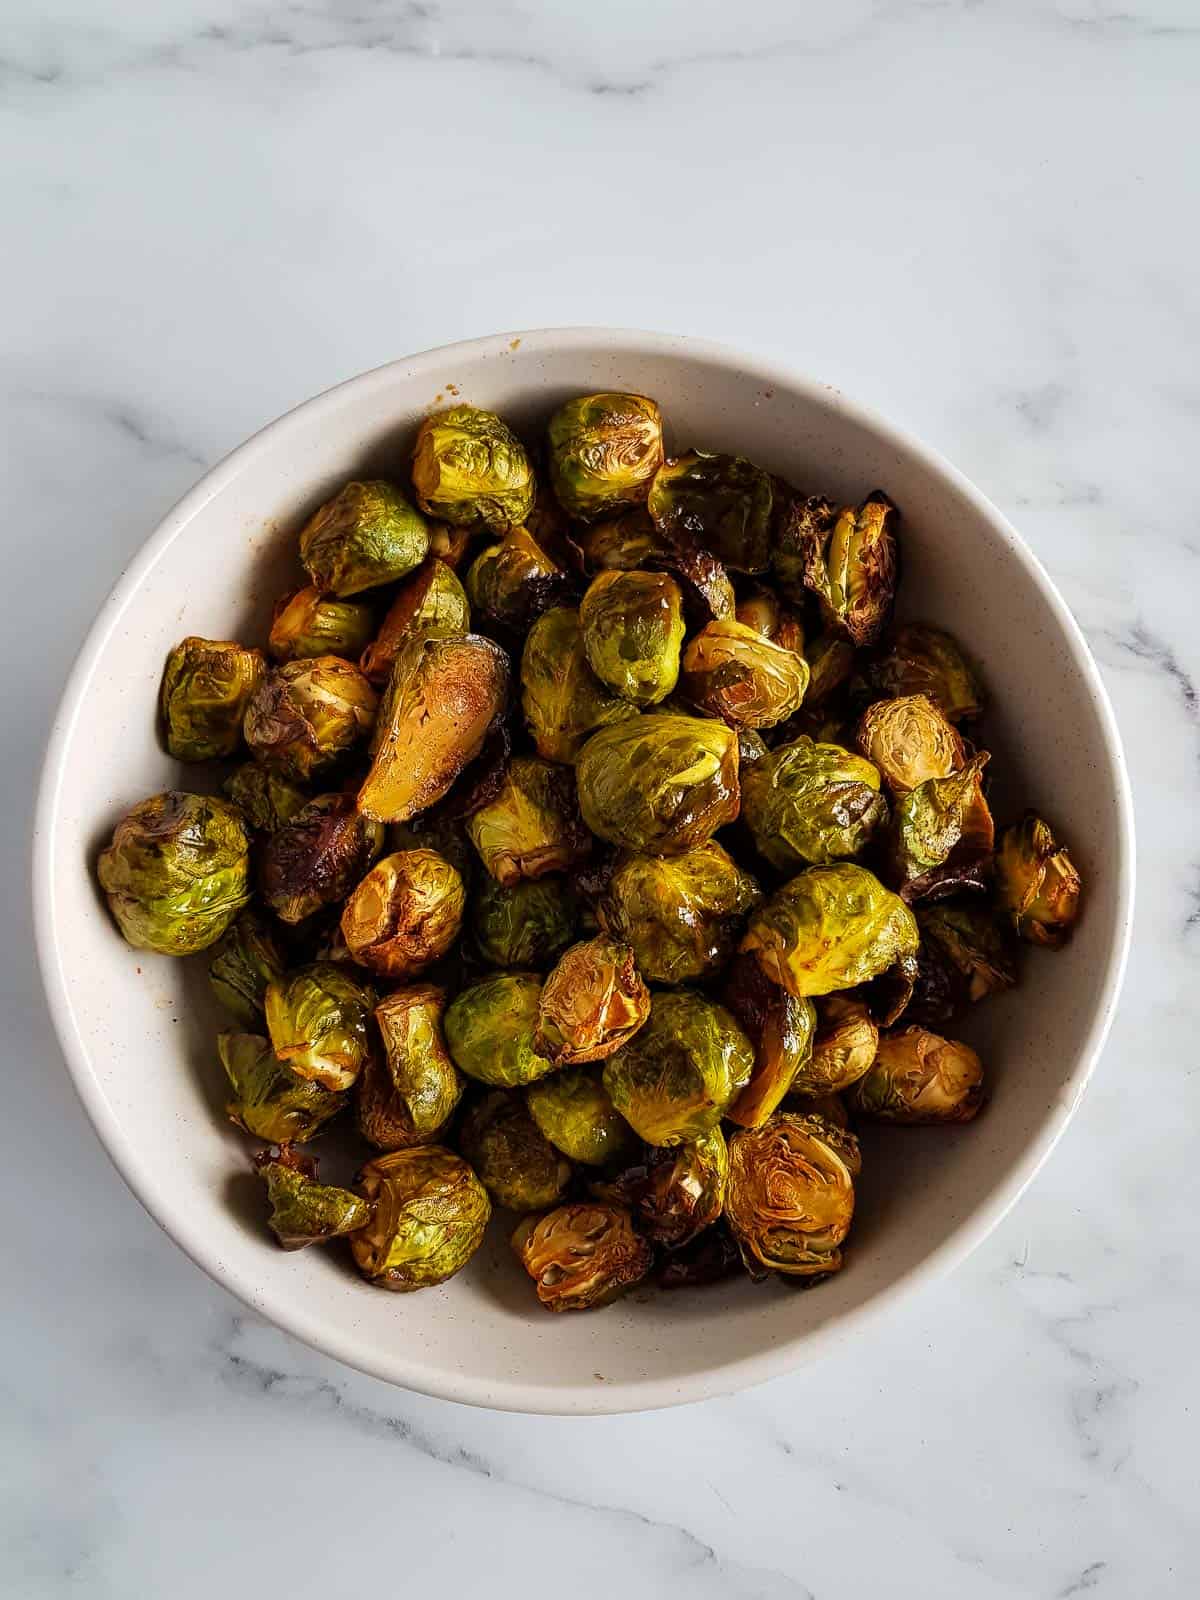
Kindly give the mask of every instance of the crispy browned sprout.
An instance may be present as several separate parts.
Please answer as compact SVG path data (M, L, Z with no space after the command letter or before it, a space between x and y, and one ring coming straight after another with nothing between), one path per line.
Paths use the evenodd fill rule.
M718 1126L693 1141L668 1149L646 1146L641 1159L609 1178L593 1182L591 1189L595 1198L630 1208L639 1231L655 1243L671 1251L687 1245L720 1217L725 1199L729 1166L727 1144Z
M659 703L674 689L678 676L684 629L681 592L675 580L666 573L635 570L603 572L593 579L581 602L579 616L587 662L598 680L623 699L642 707Z
M806 582L810 552L814 548L821 548L831 533L837 518L837 506L822 495L806 497L794 496L775 523L771 563L773 583L783 597L797 607L802 606L809 600L810 591Z
M500 542L484 548L466 573L465 590L474 614L512 633L523 633L539 615L567 598L572 585L566 573L539 544L525 527L518 526L509 530Z
M854 1209L854 1180L860 1161L856 1139L823 1119L781 1112L760 1127L737 1130L729 1141L730 1168L724 1211L750 1271L772 1271L788 1276L824 1276L843 1266L841 1246L850 1228Z
M497 796L468 819L467 833L486 869L501 885L510 886L523 878L538 878L549 873L565 872L586 857L592 845L579 813L573 775L567 768L530 757L514 757Z
M759 853L781 871L859 856L888 818L887 804L880 792L880 775L872 763L836 744L819 742L804 736L774 748L742 775L742 814L752 833Z
M496 1205L520 1212L539 1211L557 1205L565 1196L572 1177L572 1164L547 1138L538 1127L520 1094L500 1089L489 1093L473 1104L464 1119L459 1136L460 1148Z
M521 660L521 694L525 718L539 755L548 760L573 764L587 736L598 728L637 717L637 708L605 688L588 667L578 610L557 606L540 617L528 634Z
M806 655L810 669L810 678L805 700L805 709L814 713L850 680L855 670L857 654L853 645L847 640L835 634L826 633L819 636L807 646Z
M382 977L399 980L415 976L448 952L459 935L466 896L462 879L450 862L433 850L418 849L396 852L383 858L363 877L346 902L341 919L341 932L353 959Z
M735 620L781 647L801 653L805 653L805 635L802 621L796 613L781 604L774 591L762 584L754 584L737 603L735 614Z
M446 1040L455 1063L467 1076L494 1087L519 1087L555 1071L555 1064L537 1051L534 1045L542 981L530 973L503 973L490 976L463 989L448 1007L444 1021Z
M839 1093L864 1076L873 1063L879 1045L880 1031L866 1004L855 996L836 994L822 998L818 1003L817 1028L811 1056L794 1083L794 1093L815 1096Z
M268 640L268 652L278 662L323 656L356 657L371 637L374 627L374 611L366 604L326 597L313 585L284 596L276 605Z
M350 1235L351 1250L360 1272L371 1283L391 1291L407 1292L442 1283L464 1267L481 1243L492 1210L487 1192L467 1163L449 1149L433 1145L385 1153L364 1165L356 1180L358 1190L371 1207L370 1223Z
M389 681L396 658L404 644L417 637L443 638L464 636L470 631L470 609L466 594L457 576L445 561L431 556L405 580L392 603L377 634L362 650L359 667L375 687L384 688Z
M268 1151L255 1157L255 1168L265 1183L271 1212L269 1224L283 1249L294 1250L349 1234L366 1225L370 1217L370 1207L364 1199L349 1190L316 1182L315 1163L309 1158L290 1156L288 1160Z
M673 1146L696 1138L718 1124L749 1079L754 1067L754 1049L728 1009L694 992L684 990L656 992L652 997L650 1017L632 1040L604 1063L603 1084L617 1110L648 1144Z
M739 802L737 739L731 730L718 721L655 712L597 731L586 743L575 766L583 820L594 835L631 851L672 856L705 843L719 827L737 817Z
M538 1030L534 1041L539 1052L559 1064L573 1064L603 1060L625 1044L646 1021L650 1005L649 991L639 975L631 947L602 934L568 948L546 979L540 996Z
M958 1123L973 1119L983 1102L983 1066L977 1054L964 1043L948 1040L921 1027L910 1027L882 1037L872 1068L847 1091L847 1101L854 1114L870 1120L909 1124Z
M682 658L681 690L692 703L735 727L770 728L793 714L802 704L809 679L809 668L804 656L780 645L733 618L710 622L689 644Z
M904 697L916 694L924 695L953 723L977 717L983 711L983 694L976 673L952 635L932 625L923 623L905 623L895 629L890 641L876 657L867 664L866 675L871 688L880 696Z
M352 1086L368 1053L368 1022L375 1002L372 990L338 965L328 962L316 962L270 982L263 998L266 1021L274 1053L298 1076L310 1078L328 1089L343 1090Z
M690 1243L665 1255L658 1276L658 1284L665 1289L682 1289L712 1285L742 1272L743 1264L738 1246L724 1221L720 1220L696 1236Z
M534 507L535 485L530 459L519 439L496 413L460 404L425 418L417 434L412 467L412 479L420 507L428 514L456 527L485 528L498 533L523 524Z
M701 451L692 451L661 465L650 488L647 506L661 539L668 544L683 536L699 544L732 571L763 573L771 562L771 527L778 510L778 487L770 475L744 457Z
M588 571L595 573L606 570L633 570L643 567L658 551L657 536L652 522L644 505L636 505L616 516L578 527L574 535Z
M262 846L258 857L259 891L263 900L283 922L295 925L325 906L342 902L381 851L384 833L383 826L357 813L353 794L335 793L313 799L296 817L275 830Z
M991 879L993 864L994 824L982 787L982 774L990 757L982 751L949 777L927 780L898 798L888 847L893 882L906 903L939 898L967 889L984 890Z
M333 655L284 663L269 673L250 698L244 717L244 738L259 761L302 783L337 762L339 758L368 736L374 725L378 702L376 694L357 667Z
M615 1162L631 1158L638 1145L637 1137L615 1108L603 1084L600 1069L593 1065L566 1068L530 1084L525 1092L527 1106L539 1129L554 1146L573 1161L586 1165L606 1167Z
M726 1113L730 1120L742 1126L759 1126L768 1119L801 1077L807 1080L817 1015L810 999L793 997L767 977L751 955L738 955L729 967L721 996L755 1049L752 1075Z
M347 1097L293 1072L275 1055L268 1040L260 1035L229 1030L218 1035L218 1053L233 1093L225 1107L230 1120L253 1136L281 1146L309 1141L345 1106Z
M1011 932L990 908L972 901L937 904L920 910L918 918L924 947L935 946L967 983L967 1000L974 1002L1012 987L1017 982L1017 953Z
M251 1028L261 1025L265 990L269 982L283 974L284 966L283 955L266 922L250 907L241 913L216 946L208 969L210 984L215 997L224 1009L244 1025Z
M780 551L785 550L784 566L791 574L793 553L802 574L803 586L817 596L825 628L860 647L877 642L891 614L898 574L895 529L900 513L884 493L875 491L856 509L848 506L830 517L827 503L819 500L794 500L790 506L776 552L776 571L780 571Z
M857 741L859 749L879 770L894 795L901 796L928 780L947 777L964 765L965 751L961 737L933 703L922 694L878 701L867 708L858 724Z
M554 1312L595 1309L611 1302L647 1275L654 1259L651 1244L634 1231L629 1211L621 1207L594 1202L564 1205L539 1217L529 1217L519 1225L512 1238L513 1248L535 1284L538 1300Z
M1056 949L1067 942L1078 914L1082 883L1065 847L1058 844L1049 825L1031 810L1020 822L1004 830L996 857L998 902L1022 940Z
M488 874L483 873L468 916L475 951L482 962L493 967L542 970L549 967L573 940L577 923L576 898L564 879L556 877L519 881L506 889Z
M551 478L558 501L570 516L589 521L645 499L650 482L663 459L662 417L655 401L636 394L606 392L577 397L565 403L551 418L548 428L548 454Z
M675 856L661 857L622 852L596 910L602 928L631 946L640 972L652 982L674 984L711 975L727 962L744 928L746 917L763 899L757 881L742 869L721 845L713 841Z
M446 996L440 987L426 983L394 989L375 1008L375 1019L383 1047L382 1059L374 1053L368 1055L357 1083L357 1106L360 1131L368 1142L387 1151L438 1141L461 1099L465 1085L450 1057L441 1028Z
M168 751L174 759L187 762L204 761L235 754L240 746L245 709L266 670L262 652L227 641L216 641L190 635L170 651L165 665L159 697Z
M224 793L239 808L250 828L261 833L271 833L298 814L310 802L310 795L281 775L255 761L249 761L237 766L222 786Z
M509 665L507 653L488 638L471 635L439 639L420 637L410 642L398 656L380 715L373 766L357 797L360 811L380 821L404 822L444 797L465 767L480 753L490 730L508 707Z
M426 559L429 541L427 523L400 492L386 481L350 482L317 511L299 534L300 558L315 588L344 598L401 578Z

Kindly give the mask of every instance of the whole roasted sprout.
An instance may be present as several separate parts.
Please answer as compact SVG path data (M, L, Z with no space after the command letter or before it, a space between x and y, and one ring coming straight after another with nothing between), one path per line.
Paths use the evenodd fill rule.
M856 1139L821 1118L779 1113L760 1127L738 1130L729 1141L729 1174L725 1213L749 1269L799 1277L828 1275L843 1266L841 1246L849 1230L854 1212L854 1178L860 1164Z
M368 1055L357 1083L358 1121L363 1137L379 1149L394 1150L437 1141L462 1098L465 1086L450 1057L442 1031L445 992L433 984L417 984L393 990L375 1007L375 1019L383 1045L383 1056Z
M494 1087L520 1087L555 1071L555 1063L538 1053L534 1045L542 981L534 974L507 973L491 976L462 990L449 1005L444 1019L445 1037L455 1063L467 1076Z
M463 1121L458 1144L495 1204L518 1212L540 1211L556 1205L565 1197L573 1173L570 1161L542 1134L520 1094L499 1090L487 1094L472 1106Z
M890 845L892 879L906 903L945 896L963 889L985 889L992 875L994 836L993 820L982 787L982 774L990 756L981 751L960 770L944 778L928 780L901 796L895 808Z
M689 644L683 656L681 681L683 692L693 703L735 727L773 727L797 711L803 701L809 678L809 668L804 656L792 649L783 647L733 618L710 622Z
M616 1110L601 1080L600 1071L592 1065L566 1068L529 1085L525 1092L526 1103L536 1125L553 1146L573 1161L592 1166L607 1166L617 1161L630 1158L639 1143L633 1131Z
M370 1206L359 1196L341 1187L324 1185L316 1181L314 1164L307 1158L282 1159L267 1152L265 1158L255 1157L255 1166L266 1187L271 1213L268 1223L284 1250L293 1250L351 1233L364 1226L370 1218Z
M720 1217L726 1194L729 1165L727 1143L718 1126L696 1139L670 1149L645 1146L644 1158L609 1179L591 1185L596 1198L630 1208L640 1233L670 1251L685 1246Z
M998 903L1010 918L1018 935L1024 940L1050 948L1058 948L1068 940L1079 911L1082 883L1065 847L1058 844L1049 825L1030 810L1020 822L1004 830L996 857Z
M949 721L956 723L977 717L983 710L984 698L976 673L952 635L930 624L906 622L895 629L887 646L867 664L866 675L871 688L879 695L889 697L926 696Z
M775 748L742 775L742 813L754 836L757 851L774 866L784 871L808 864L821 865L859 855L888 818L887 804L880 792L880 774L870 762L836 744L819 742L804 736Z
M378 975L398 981L418 974L448 951L459 936L466 896L462 879L451 863L433 850L419 849L396 852L383 858L361 880L347 901L341 917L342 933L352 958Z
M565 403L551 418L548 428L548 455L551 478L557 499L569 516L588 521L645 499L652 479L663 459L662 417L655 401L636 394L607 392L577 397Z
M370 605L326 597L313 585L283 597L276 605L268 640L269 654L279 662L330 655L345 657L356 657L371 638L374 627L374 613Z
M225 1107L228 1118L253 1136L281 1146L306 1142L315 1136L327 1121L344 1107L347 1098L291 1071L276 1056L268 1040L260 1035L229 1030L218 1035L218 1053L232 1090L232 1098Z
M867 1006L860 998L835 993L819 1001L818 1024L811 1057L793 1084L794 1093L817 1096L839 1093L863 1077L873 1064L879 1043L880 1031Z
M871 1120L910 1124L957 1123L972 1120L983 1102L983 1067L977 1054L967 1046L917 1026L882 1037L872 1068L847 1091L847 1101L854 1114Z
M965 752L961 737L933 703L922 694L875 702L866 709L858 725L857 740L860 751L878 768L894 795L901 796L928 780L947 777L964 765Z
M486 1190L464 1159L442 1146L432 1145L386 1153L365 1164L356 1181L358 1190L371 1207L371 1221L350 1235L351 1252L362 1276L378 1287L406 1293L443 1282L461 1269L480 1246L492 1209Z
M238 766L222 785L224 792L243 814L249 826L257 832L271 833L298 814L310 802L310 795L281 775L255 761L249 761Z
M662 540L669 543L684 535L711 552L730 570L752 573L764 572L770 564L772 522L778 511L777 488L772 476L743 457L702 451L693 451L662 464L654 478L646 505Z
M248 1028L261 1025L265 991L269 982L281 976L284 970L283 955L267 924L250 908L243 911L217 944L209 968L209 980L215 997L225 1010Z
M684 1246L667 1254L662 1262L658 1276L659 1286L665 1289L679 1289L712 1285L742 1272L743 1265L740 1251L729 1229L722 1219L704 1230Z
M863 983L885 971L903 954L915 954L920 940L915 917L906 905L865 868L846 862L808 868L784 885L752 917L741 949L754 953L765 974L797 997L822 995Z
M132 946L170 955L189 955L216 943L250 899L248 833L240 810L220 799L167 790L135 805L117 824L110 844L100 855L96 872L110 909L126 941Z
M368 1053L368 1021L375 1002L371 989L331 962L316 962L269 983L263 1000L267 1027L274 1052L292 1072L334 1090L348 1089L354 1082Z
M743 930L748 913L762 901L762 893L753 877L742 869L716 841L668 858L621 852L606 890L597 907L598 920L609 934L631 945L639 971L652 982L674 984L711 975L727 962Z
M719 721L656 712L599 730L587 742L577 760L576 773L581 811L591 833L631 851L671 856L704 844L719 827L737 817L739 807L738 748L735 734Z
M740 955L730 965L721 996L754 1048L754 1066L750 1078L727 1111L730 1120L743 1126L759 1126L769 1118L805 1073L812 1055L817 1015L810 999L794 997L767 977L751 955Z
M573 536L582 554L587 571L594 573L607 570L633 570L642 568L659 550L655 529L644 504L638 504L612 517L576 528Z
M249 699L244 718L244 738L259 761L301 783L330 766L369 734L374 725L378 702L376 693L356 666L333 655L287 662L270 672Z
M420 637L408 643L397 659L380 714L372 768L358 795L359 810L377 820L401 823L442 799L469 763L478 756L493 725L504 716L509 694L509 663L507 653L489 639L470 635L447 638Z
M342 901L378 855L384 839L383 826L359 814L352 794L334 793L313 799L300 813L274 831L261 847L259 858L259 888L263 900L283 922L295 925L322 908Z
M973 902L944 902L923 909L917 916L924 946L934 945L966 982L968 999L974 1002L1012 987L1017 981L1016 951L1011 934L990 909Z
M803 623L797 614L783 605L774 591L762 584L756 584L738 601L735 612L735 620L783 648L801 653L805 653L805 637Z
M898 574L895 528L900 513L882 491L875 491L857 508L844 508L831 518L826 501L795 500L789 509L776 553L776 572L787 570L793 551L801 566L803 586L817 596L825 627L860 647L873 644L880 638L891 612ZM789 553L780 566L780 549Z
M499 416L492 412L460 404L426 418L417 433L411 477L421 508L428 514L457 527L483 527L498 533L524 524L534 507L535 487L533 471L525 448Z
M625 1208L593 1202L561 1206L541 1216L524 1219L512 1237L513 1248L535 1284L538 1301L554 1312L595 1309L611 1302L647 1275L654 1259L651 1244L634 1231L630 1214Z
M548 877L536 880L521 880L505 888L488 874L484 874L471 910L471 929L475 950L483 962L494 967L540 969L550 966L572 941L575 932L577 912L574 896L562 878Z
M557 606L540 617L527 635L521 662L522 704L525 718L539 755L551 761L573 764L585 739L598 728L637 717L637 708L602 686L588 665L578 610Z
M681 589L667 573L635 570L602 572L593 580L583 598L579 611L585 655L593 673L608 689L640 707L656 704L672 692L678 679L684 630Z
M397 656L405 643L417 637L463 637L470 631L470 608L463 586L449 564L431 555L402 584L377 633L361 652L360 668L371 683L381 688L387 685Z
M572 587L567 574L538 543L524 526L516 526L507 531L501 541L484 549L476 558L466 574L465 590L474 614L512 632L523 632L541 614L565 599Z
M239 749L246 706L266 671L262 652L233 643L190 636L170 650L165 666L159 695L168 751L174 759L187 762L203 761L232 755Z
M573 776L568 769L533 757L514 757L497 796L468 819L467 832L488 872L502 885L510 886L520 880L566 871L589 854L591 843L580 817Z
M690 991L664 991L653 994L649 1019L629 1043L606 1061L602 1082L618 1112L648 1144L673 1146L696 1138L718 1124L750 1077L754 1066L754 1048L726 1008Z
M639 975L631 947L602 934L568 948L547 977L541 992L536 1044L538 1051L558 1064L574 1064L602 1060L624 1045L645 1022L650 1008L649 991Z
M302 530L299 539L301 561L315 588L343 598L400 579L426 559L430 538L426 521L397 489L386 481L351 482L318 510Z

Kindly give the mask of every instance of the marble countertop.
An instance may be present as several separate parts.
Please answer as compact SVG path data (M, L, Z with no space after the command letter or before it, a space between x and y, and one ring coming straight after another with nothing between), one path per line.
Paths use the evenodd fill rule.
M691 0L500 0L172 0L162 5L10 0L0 47L0 160L6 196L2 402L5 740L0 894L19 930L2 969L8 1092L0 1135L5 1232L0 1351L0 1592L10 1596L196 1600L271 1587L295 1597L373 1592L759 1600L1158 1599L1200 1589L1195 1436L1200 988L1200 534L1194 480L1200 412L1196 125L1200 19L1190 0L848 0L823 8ZM946 452L1014 519L1062 587L1102 665L1128 745L1141 831L1138 933L1119 1020L1084 1106L1041 1177L972 1260L837 1358L737 1398L660 1414L576 1422L481 1413L421 1399L357 1376L257 1322L188 1263L128 1195L82 1118L46 1018L27 940L25 831L44 731L74 649L117 570L198 474L266 420L343 377L409 351L496 329L584 321L702 333L790 362L874 404Z

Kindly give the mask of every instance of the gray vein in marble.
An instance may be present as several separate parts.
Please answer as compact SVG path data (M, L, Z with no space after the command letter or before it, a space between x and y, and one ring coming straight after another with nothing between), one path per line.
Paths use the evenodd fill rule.
M99 395L39 392L28 394L28 400L48 408L69 410L73 415L113 431L122 439L133 443L143 455L156 460L180 460L206 470L212 461L184 441L165 423L125 400Z
M1104 1561L1095 1561L1083 1568L1075 1578L1057 1592L1056 1600L1068 1600L1072 1596L1097 1589L1109 1564Z

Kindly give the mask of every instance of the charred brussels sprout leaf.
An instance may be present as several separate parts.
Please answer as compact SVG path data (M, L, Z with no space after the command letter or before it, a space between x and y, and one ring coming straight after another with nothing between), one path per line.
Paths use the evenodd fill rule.
M766 977L752 956L742 954L730 966L723 989L723 998L755 1049L752 1076L728 1110L729 1119L743 1126L759 1126L770 1117L806 1070L811 1059L817 1013L810 1000L793 996Z
M223 784L224 792L243 814L250 827L258 832L270 834L297 815L310 801L309 795L282 776L257 762L251 761L238 766Z
M482 961L494 967L535 969L547 968L571 942L576 928L576 908L573 894L561 879L549 877L537 880L521 880L506 889L485 873L473 906L472 930L475 949Z
M567 1067L531 1085L526 1089L526 1102L535 1123L550 1142L573 1161L592 1166L602 1166L630 1156L638 1143L633 1131L615 1109L595 1067Z
M516 757L511 763L502 786L495 798L471 816L466 830L488 872L503 886L510 886L523 878L535 878L568 870L588 855L591 843L580 817L573 776L568 769L531 757Z
M285 663L268 674L248 702L244 722L245 740L260 762L300 782L329 767L370 733L376 719L377 695L355 665L331 655Z
M126 941L132 946L170 955L189 955L216 943L250 899L248 835L241 811L221 799L170 791L145 799L129 811L116 826L111 843L99 856L97 875L111 911Z
M400 579L426 559L430 537L425 520L398 490L385 481L350 482L335 497L320 508L301 531L299 542L301 561L315 588L343 598Z
M675 984L712 975L728 960L744 927L746 917L763 899L754 877L742 870L718 842L713 841L670 858L622 852L596 913L605 931L631 945L640 972L652 982Z
M261 1024L265 991L269 982L282 975L284 968L283 956L267 925L252 909L243 911L215 948L209 971L210 984L217 1000L232 1016L249 1028Z
M847 862L808 868L778 890L751 919L741 950L754 953L765 974L797 997L816 996L855 986L879 975L904 954L916 954L919 939L916 921L908 907L865 869Z
M655 401L636 394L606 392L578 397L565 403L551 418L548 429L548 451L551 479L557 499L569 515L588 521L645 499L652 478L663 460L662 419Z
M465 580L466 593L475 614L511 632L523 631L541 614L565 599L571 587L568 576L522 525L509 530L500 542L483 550L471 565Z
M424 984L395 989L375 1008L375 1018L383 1046L383 1060L368 1056L357 1084L359 1127L364 1137L379 1149L394 1150L437 1141L462 1097L465 1086L449 1055L441 1029L446 997L440 987Z
M934 704L949 721L956 723L977 717L983 711L983 695L976 673L952 635L930 624L906 623L896 628L888 645L868 664L866 674L870 686L879 695L891 697L924 696Z
M644 505L638 505L613 518L603 520L581 527L574 536L588 571L594 573L609 570L629 571L641 568L658 550L656 531Z
M384 828L357 813L353 795L337 793L318 797L289 822L277 829L263 844L259 859L259 885L262 898L283 922L295 925L325 906L342 901L382 849Z
M858 998L841 995L833 995L819 1001L818 1026L811 1057L793 1085L794 1093L815 1096L839 1093L864 1076L873 1063L879 1045L880 1031L866 1004Z
M467 1076L494 1087L518 1087L541 1078L555 1069L555 1064L535 1050L534 1038L537 1027L541 982L537 976L525 972L494 975L462 990L447 1009L444 1026L447 1043L455 1063Z
M253 1136L281 1146L309 1141L345 1105L346 1097L290 1071L275 1055L267 1039L256 1034L226 1031L218 1036L218 1052L232 1090L232 1099L225 1105L228 1118Z
M853 1113L871 1120L909 1124L957 1123L972 1120L983 1102L983 1067L977 1054L963 1043L951 1041L920 1027L911 1027L882 1038L871 1070L853 1085L846 1095Z
M928 780L902 796L897 803L890 842L893 879L906 903L941 897L965 889L985 889L992 875L994 827L980 779L990 756L981 751L959 771L945 778Z
M664 573L633 570L602 572L592 581L580 605L579 615L587 661L598 680L622 698L640 706L654 705L671 693L677 683L684 630L681 593L674 579Z
M450 863L433 850L417 849L392 853L377 863L357 886L346 903L341 920L342 933L353 959L377 974L394 980L414 976L447 953L459 934L466 894L460 875Z
M459 1141L462 1152L497 1205L519 1212L540 1211L556 1205L565 1197L572 1175L571 1163L539 1130L521 1096L502 1090L490 1092L472 1106L463 1122Z
M917 916L924 944L936 946L967 983L967 998L974 1002L1012 987L1017 982L1017 954L1011 934L990 909L971 903L943 903L922 910Z
M246 706L262 679L266 666L261 652L235 643L189 636L168 654L161 685L160 701L168 751L175 760L197 762L233 755L239 749Z
M691 991L655 993L648 1021L632 1040L606 1062L602 1081L616 1109L648 1144L673 1146L696 1138L718 1124L749 1079L754 1065L754 1049L727 1009Z
M772 555L773 579L780 593L795 606L804 605L810 593L806 580L811 550L823 548L837 520L837 507L829 499L819 496L794 497L775 525Z
M398 656L380 716L372 768L358 795L359 811L380 821L405 822L442 798L466 766L480 753L491 728L505 713L509 690L509 664L506 652L492 641L474 634L459 638L415 639Z
M681 1289L715 1284L741 1272L743 1265L739 1249L726 1223L719 1221L698 1235L688 1244L668 1254L662 1264L658 1280L663 1289Z
M274 1053L295 1073L336 1091L349 1088L357 1077L368 1052L368 1021L375 1001L372 991L338 966L328 962L316 962L269 984L263 1001L267 1025Z
M931 779L944 778L961 768L966 757L961 737L931 701L922 694L875 702L866 709L858 725L857 742L860 750L879 770L894 794L899 797Z
M860 1164L856 1139L820 1118L780 1113L760 1127L734 1132L729 1143L730 1168L725 1213L750 1270L775 1272L788 1276L824 1276L842 1267L841 1246L850 1228L854 1207L854 1179Z
M319 589L309 586L284 597L276 606L268 640L268 651L277 662L331 655L345 657L356 657L371 638L374 626L374 613L369 605L323 597Z
M381 688L387 686L397 655L406 643L418 637L444 638L465 636L470 630L470 607L462 585L452 569L443 561L431 556L403 583L384 619L378 633L363 651L360 660L361 669L371 683Z
M789 551L795 550L802 565L804 586L818 597L824 626L860 647L877 642L891 613L898 573L895 527L900 515L885 494L876 490L859 508L844 508L830 520L821 502L793 501L781 542Z
M772 521L778 510L777 486L769 474L743 457L696 450L662 464L654 478L646 504L663 542L672 543L683 537L712 552L728 569L750 573L765 572L770 562Z
M696 1139L671 1149L646 1147L644 1159L608 1180L591 1185L596 1198L631 1208L640 1233L670 1251L687 1245L720 1217L725 1198L729 1165L727 1144L718 1126Z
M370 1207L361 1197L345 1189L318 1183L314 1175L295 1163L272 1158L268 1155L266 1159L256 1158L255 1165L266 1186L271 1211L269 1225L284 1249L293 1250L351 1233L364 1226L370 1218Z
M579 612L559 606L541 616L528 634L521 661L522 707L539 756L562 763L573 763L585 739L597 728L637 717L637 708L606 690L588 667Z
M1026 941L1050 948L1060 948L1069 937L1078 914L1082 883L1065 847L1058 844L1049 825L1031 811L1020 822L1004 830L996 859L999 904L1008 915L1018 935Z
M369 1224L350 1235L351 1250L360 1272L369 1282L391 1291L408 1292L441 1283L464 1267L482 1241L492 1208L486 1191L466 1162L448 1149L433 1145L386 1153L369 1162L358 1175L357 1189L372 1208Z
M535 486L533 471L524 446L498 415L463 404L425 418L417 435L411 476L420 506L428 514L457 527L483 527L498 533L525 523L534 506Z
M598 731L588 741L579 755L576 772L583 819L592 833L627 850L671 856L704 844L719 827L737 817L739 804L737 736L719 721L656 712Z
M632 948L602 934L568 949L545 980L540 999L536 1044L539 1052L559 1064L593 1062L606 1058L626 1043L647 1019L650 1004L649 993L636 968Z
M737 620L728 619L710 622L689 644L682 659L682 691L696 705L736 727L771 728L797 711L804 699L810 672L805 658L795 650L781 646Z
M887 805L880 792L880 774L870 762L836 744L816 742L804 736L774 749L742 775L742 813L753 834L758 852L774 866L784 871L808 864L821 865L859 855L888 817Z
M538 1300L554 1312L595 1309L611 1302L647 1275L654 1259L651 1245L634 1231L630 1214L623 1208L594 1202L562 1206L539 1217L528 1217L513 1234L513 1248L535 1284Z

